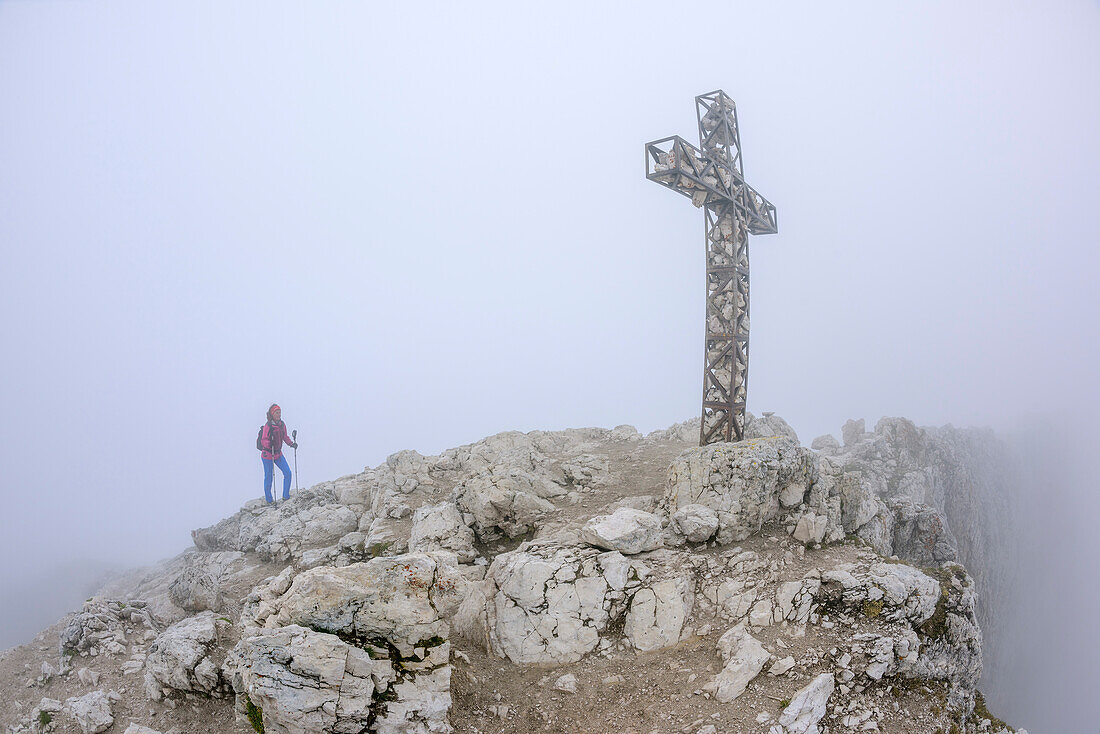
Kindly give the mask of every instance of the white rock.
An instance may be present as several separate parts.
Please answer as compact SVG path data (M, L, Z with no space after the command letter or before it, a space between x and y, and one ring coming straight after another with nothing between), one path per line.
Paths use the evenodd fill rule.
M554 683L553 689L569 693L576 693L578 682L576 676L572 672L558 677Z
M718 529L718 517L714 510L704 505L698 504L689 504L679 508L672 517L672 521L678 530L689 542L698 543L704 542L710 539Z
M834 676L830 673L820 675L795 694L780 716L779 722L788 734L819 734L818 722L825 716L828 702L835 688Z
M159 701L174 691L203 693L216 696L224 693L224 684L217 661L211 658L218 652L218 633L213 612L207 611L176 623L160 634L150 647L150 651L145 661L145 691L150 699Z
M759 599L752 607L749 612L748 623L755 627L769 626L773 620L773 605L769 600L763 599Z
M820 543L824 538L828 528L828 517L815 515L811 512L802 516L799 520L792 535L795 540L802 543Z
M265 560L284 561L300 558L305 550L333 545L343 536L358 529L359 517L352 509L339 503L332 486L301 491L276 507L264 506L263 499L249 503L236 514L211 527L193 531L192 536L197 548L204 550L256 552Z
M780 492L779 498L781 506L785 508L793 507L802 503L807 489L805 486L797 483L791 483Z
M781 417L772 413L765 412L761 417L747 417L745 429L745 439L752 439L774 437L786 437L797 443L799 438L793 428Z
M91 687L97 686L100 678L100 674L98 671L94 671L86 667L82 667L77 672L78 680L84 685Z
M161 734L161 732L152 729L132 722L123 734Z
M453 502L445 502L437 504L420 506L414 513L409 541L409 551L414 552L445 550L454 552L461 563L471 563L477 555L474 549L474 531L464 523L461 514Z
M446 719L450 705L449 684L449 642L418 648L412 657L398 661L387 658L385 648L373 648L371 654L332 635L291 625L275 630L258 630L241 640L227 659L226 671L238 696L238 710L246 710L249 704L259 709L267 730L299 734L335 734L364 730L373 719L372 732L450 732ZM389 699L382 708L383 697Z
M492 563L482 584L472 586L455 619L456 630L472 641L485 644L493 653L517 663L573 663L597 647L600 632L608 625L613 598L624 599L623 593L612 591L597 560L602 555L594 548L548 544L522 547L515 551L498 555ZM627 582L624 570L621 582Z
M589 520L581 530L581 538L586 542L606 550L613 550L629 555L654 550L661 546L661 519L656 515L623 506L610 515L598 516Z
M689 449L675 459L669 469L668 482L662 505L672 516L682 507L694 504L704 505L716 513L719 521L717 540L722 544L743 540L760 530L763 524L777 518L780 511L780 495L785 491L792 493L803 491L815 482L819 473L819 459L813 451L803 448L789 437L756 439L735 443L720 443Z
M555 496L562 489L546 478L512 465L500 465L466 480L455 489L454 499L458 509L470 515L472 527L482 541L491 541L503 534L509 537L518 537L538 528L544 516L555 509L553 504L546 500L543 496Z
M744 692L747 686L761 671L770 658L769 654L758 641L746 631L744 623L727 631L719 640L718 651L724 665L723 669L704 687L705 691L712 693L719 702L728 703L734 700Z
M114 722L112 711L111 699L108 694L101 691L94 691L83 696L68 699L65 703L65 710L74 720L84 734L98 734L110 728Z
M694 597L691 582L683 576L654 583L648 588L642 588L634 594L624 625L624 636L634 648L640 651L650 651L674 645L680 640L684 624L692 608Z
M778 660L769 668L768 673L769 675L776 676L782 675L792 669L796 663L793 656L788 656L779 660Z

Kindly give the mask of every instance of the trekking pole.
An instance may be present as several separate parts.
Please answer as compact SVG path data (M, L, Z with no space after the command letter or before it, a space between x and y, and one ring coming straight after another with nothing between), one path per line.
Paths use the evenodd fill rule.
M296 429L292 431L292 439L295 443L294 450L294 467L295 489L295 494L299 494L300 492L298 484L298 470L296 457L297 447L296 435L297 433Z

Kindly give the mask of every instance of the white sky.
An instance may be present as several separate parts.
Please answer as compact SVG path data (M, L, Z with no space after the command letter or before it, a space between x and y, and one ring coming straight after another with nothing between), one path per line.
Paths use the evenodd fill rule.
M790 3L552 3L533 10L521 3L111 2L0 0L0 344L0 490L4 505L0 555L37 567L77 556L135 563L174 553L188 545L190 528L212 523L262 491L254 436L272 400L300 435L301 481L307 484L358 471L405 447L431 453L502 430L630 423L649 431L699 413L704 297L702 215L685 200L643 179L643 142L675 134L695 139L694 96L721 87L737 101L747 180L778 207L780 233L752 239L751 411L776 410L808 441L851 417L907 416L925 424L1016 426L1033 416L1096 407L1100 66L1100 10L1096 2Z

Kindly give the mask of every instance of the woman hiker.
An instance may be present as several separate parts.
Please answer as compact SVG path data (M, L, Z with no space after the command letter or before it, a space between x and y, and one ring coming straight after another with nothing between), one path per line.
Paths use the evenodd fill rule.
M279 405L272 403L267 412L267 421L261 429L257 439L257 446L261 451L261 456L264 469L264 491L267 504L273 503L272 490L274 468L277 464L283 475L283 492L282 499L289 500L289 490L291 483L291 471L281 450L284 444L296 449L298 444L292 441L288 435L285 423L281 419L281 409Z

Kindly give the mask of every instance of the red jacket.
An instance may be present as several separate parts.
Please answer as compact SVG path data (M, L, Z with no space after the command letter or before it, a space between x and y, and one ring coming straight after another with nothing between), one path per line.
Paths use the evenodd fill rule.
M259 443L261 447L261 455L263 459L276 460L282 455L282 445L292 445L284 422L280 420L276 423L269 420L261 429Z

